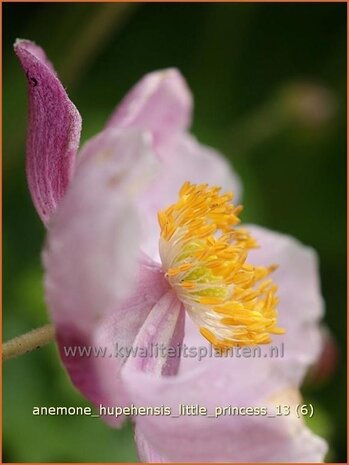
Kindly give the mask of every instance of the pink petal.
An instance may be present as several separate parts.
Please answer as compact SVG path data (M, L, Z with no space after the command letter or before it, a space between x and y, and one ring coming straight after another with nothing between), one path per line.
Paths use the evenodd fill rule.
M158 148L169 145L176 136L187 129L190 123L192 108L192 97L185 81L179 71L175 69L169 69L151 73L144 76L131 90L126 96L111 117L108 123L108 127L124 128L133 127L148 130L152 133L155 145Z
M270 276L278 286L278 294L280 301L278 308L279 314L279 326L286 329L286 335L273 335L273 341L270 345L261 347L263 354L268 353L272 349L278 350L279 356L260 358L260 364L271 364L284 371L284 374L294 386L300 386L308 369L318 358L321 352L322 340L320 321L323 314L323 301L320 290L319 273L316 253L310 248L303 245L294 238L253 225L244 225L258 241L260 248L250 251L247 262L256 265L263 265L278 264L279 268ZM184 343L195 347L206 346L195 325L187 318L186 322ZM193 370L197 363L196 359L187 358L182 361L180 371ZM231 362L233 370L236 362L235 358Z
M142 217L144 234L143 250L155 260L159 260L158 241L160 231L157 219L157 212L178 200L178 193L185 180L194 183L206 183L213 185L221 186L223 191L234 191L234 202L238 202L242 190L240 180L227 160L217 151L199 143L192 137L188 135L178 137L175 147L162 159L161 169L156 180L146 192L143 198L141 207L145 212Z
M140 462L151 463L168 463L169 459L163 456L158 452L157 448L152 445L143 434L142 429L136 426L135 431L135 439L136 443Z
M24 40L17 40L14 48L28 79L29 105L29 117L27 143L27 175L29 187L34 204L43 222L47 225L51 216L64 195L74 170L75 157L79 143L81 127L81 118L79 113L68 97L61 83L55 73L43 50L32 42Z
M180 352L179 352L184 335L184 309L183 305L177 298L173 290L169 290L157 303L153 308L145 321L134 342L134 347L138 351L136 355L127 362L126 369L132 369L157 375L164 375L175 374L178 369L180 358ZM147 353L152 355L145 357ZM173 351L170 354L169 350Z
M302 380L308 368L320 355L322 344L321 332L319 322L325 310L320 288L318 263L317 256L314 250L302 244L294 238L253 225L246 226L261 246L249 254L248 262L257 265L264 265L275 264L279 265L278 269L272 274L272 278L278 286L278 294L280 301L278 308L279 312L279 326L286 329L286 335L274 336L274 343L278 346L284 345L284 358L275 359L275 362L286 367L292 363L294 379Z
M190 445L186 444L186 450L179 454L166 454L165 447L157 448L159 440L153 441L146 435L145 430L137 425L135 429L135 437L140 461L148 463L159 463L180 462L189 463L193 462L216 463L220 462L243 463L299 463L322 463L327 452L327 445L321 438L315 435L304 425L299 425L299 430L293 438L282 435L279 430L280 424L287 422L289 420L278 420L278 425L271 429L267 422L251 420L255 424L248 424L251 417L242 419L241 424L245 424L243 435L233 436L231 428L219 427L219 433L223 436L220 441L207 441L210 436L216 438L215 431L216 425L211 425L211 431L199 437L197 441L193 441L202 452L196 453L191 449ZM172 436L173 441L177 441L178 433ZM178 447L183 447L182 441L178 441ZM189 438L193 438L192 434L188 434ZM204 445L201 449L200 442Z
M316 362L311 366L306 378L306 382L312 386L318 385L329 380L338 368L340 357L340 351L337 340L330 330L326 327L321 327L322 339L322 351Z
M159 380L146 374L125 369L122 375L129 392L131 401L137 406L145 405L154 407L164 405L171 407L173 416L136 416L136 438L141 460L146 461L179 462L246 462L321 461L326 451L326 444L319 438L312 434L296 416L270 418L266 415L222 415L217 417L208 417L214 414L217 407L258 408L268 407L270 414L274 412L272 397L279 392L287 392L287 379L269 365L269 369L259 364L260 360L240 359L240 371L237 365L231 366L231 360L223 358L207 359L195 371ZM178 416L180 404L207 407L207 416L198 414L193 416L182 415Z
M135 286L131 296L121 303L105 318L100 322L88 328L78 319L67 318L65 322L60 321L57 330L60 353L63 362L75 386L92 402L98 407L101 403L105 407L128 405L128 396L120 377L120 371L127 358L126 353L132 348L136 336L144 324L151 310L162 296L168 292L168 285L160 268L149 261L142 259L139 268ZM101 355L80 355L73 356L67 352L69 347L91 347L95 350L102 349ZM108 415L105 420L112 425L118 425L123 418L116 419Z
M318 321L322 311L315 257L313 252L293 239L255 227L248 227L261 243L261 248L254 252L248 261L258 264L280 263L280 268L275 274L275 280L279 284L281 296L287 297L284 305L280 304L280 315L284 312L283 323L288 332L288 342L285 346L285 358L264 357L260 358L216 358L208 356L199 361L198 357L183 357L177 377L159 381L144 374L128 370L123 371L123 378L131 399L136 405L168 405L176 415L179 404L206 406L211 413L217 406L257 407L268 406L272 411L276 404L275 396L298 386L311 359L315 358L317 349L311 346L316 342L319 330ZM182 416L178 418L149 416L136 418L136 439L141 460L161 462L309 462L321 462L328 448L323 440L312 433L293 413L288 417L269 418L262 416L223 416L216 419L203 416ZM191 321L187 317L183 344L192 351L210 347L201 337ZM308 314L303 311L303 302L311 303ZM292 312L294 325L287 325ZM299 290L305 290L302 298ZM289 400L277 402L289 404Z
M44 261L46 272L46 293L53 319L58 324L69 322L79 322L80 329L85 327L88 331L110 312L127 294L132 287L137 260L139 256L140 226L136 207L147 173L153 166L153 156L149 146L149 138L135 130L125 130L120 134L112 129L94 138L83 148L80 161L74 179L51 224L44 256Z
M41 62L51 69L51 70L56 76L56 72L53 66L53 65L48 59L43 49L35 43L29 40L21 39L17 39L15 44L14 45L15 51L17 47L24 48Z

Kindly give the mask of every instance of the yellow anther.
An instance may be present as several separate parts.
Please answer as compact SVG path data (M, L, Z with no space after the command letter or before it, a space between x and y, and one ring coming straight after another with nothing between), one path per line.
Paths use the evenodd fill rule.
M216 345L217 342L215 337L213 333L211 331L204 327L200 327L200 332L211 344Z
M222 303L222 299L218 297L210 296L203 296L198 298L198 302L205 305L215 305L220 304Z
M277 265L262 267L246 263L249 250L258 246L255 240L246 229L236 227L240 220L238 216L242 210L242 205L234 206L231 202L233 193L220 194L220 187L210 187L206 184L195 185L185 181L179 192L179 198L177 202L158 214L158 221L161 229L160 252L165 275L190 314L199 325L201 334L214 346L223 350L236 345L250 345L270 343L270 334L283 334L285 330L277 327L277 287L268 276L276 269Z
M185 263L175 268L171 268L167 270L167 276L175 276L190 269L193 265L190 263Z

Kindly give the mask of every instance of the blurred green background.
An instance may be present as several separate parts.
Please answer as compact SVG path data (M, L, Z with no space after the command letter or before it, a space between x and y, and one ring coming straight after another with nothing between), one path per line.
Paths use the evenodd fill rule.
M3 7L3 175L3 276L4 301L3 336L5 340L46 323L48 319L44 301L40 257L45 231L32 206L25 180L26 81L11 48L16 37L32 39L44 47L83 118L82 141L99 131L113 108L131 86L148 71L171 66L177 66L186 77L195 97L194 133L203 142L218 148L232 160L244 183L244 221L252 221L295 236L318 251L321 265L322 288L327 308L326 321L339 348L337 365L329 379L307 385L304 390L305 398L316 406L312 426L330 442L328 460L346 462L346 374L345 351L346 327L346 4L53 4L37 3L15 4L5 3ZM114 431L96 419L73 417L32 417L32 406L57 405L88 405L72 387L58 359L55 346L45 348L5 363L3 369L3 406L4 462L52 462L137 461L131 426Z

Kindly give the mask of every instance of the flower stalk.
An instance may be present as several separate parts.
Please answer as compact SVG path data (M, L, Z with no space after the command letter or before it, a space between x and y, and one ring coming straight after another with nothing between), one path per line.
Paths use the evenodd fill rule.
M33 350L41 348L49 343L54 340L55 335L54 326L50 323L29 332L14 338L4 343L2 347L2 357L4 361L13 358L17 357Z

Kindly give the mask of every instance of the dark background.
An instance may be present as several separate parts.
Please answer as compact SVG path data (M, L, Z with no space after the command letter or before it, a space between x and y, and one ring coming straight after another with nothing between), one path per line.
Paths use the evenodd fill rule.
M100 130L115 105L132 85L148 71L171 66L177 66L187 79L195 97L195 113L193 131L203 142L219 148L232 160L244 183L244 219L293 235L316 249L320 257L322 288L327 307L326 322L338 347L337 365L328 380L309 382L302 393L316 407L311 426L331 443L328 460L346 462L346 370L345 355L346 319L346 4L340 4L55 4L8 4L3 4L3 175L4 340L46 323L48 319L43 296L40 255L45 232L31 204L24 172L26 115L26 81L11 48L16 37L32 39L44 47L83 118L83 141ZM4 462L54 462L137 461L130 424L117 431L110 429L97 419L73 417L33 417L33 406L56 405L87 405L86 401L74 390L58 360L56 349L52 346L5 363L3 373Z

